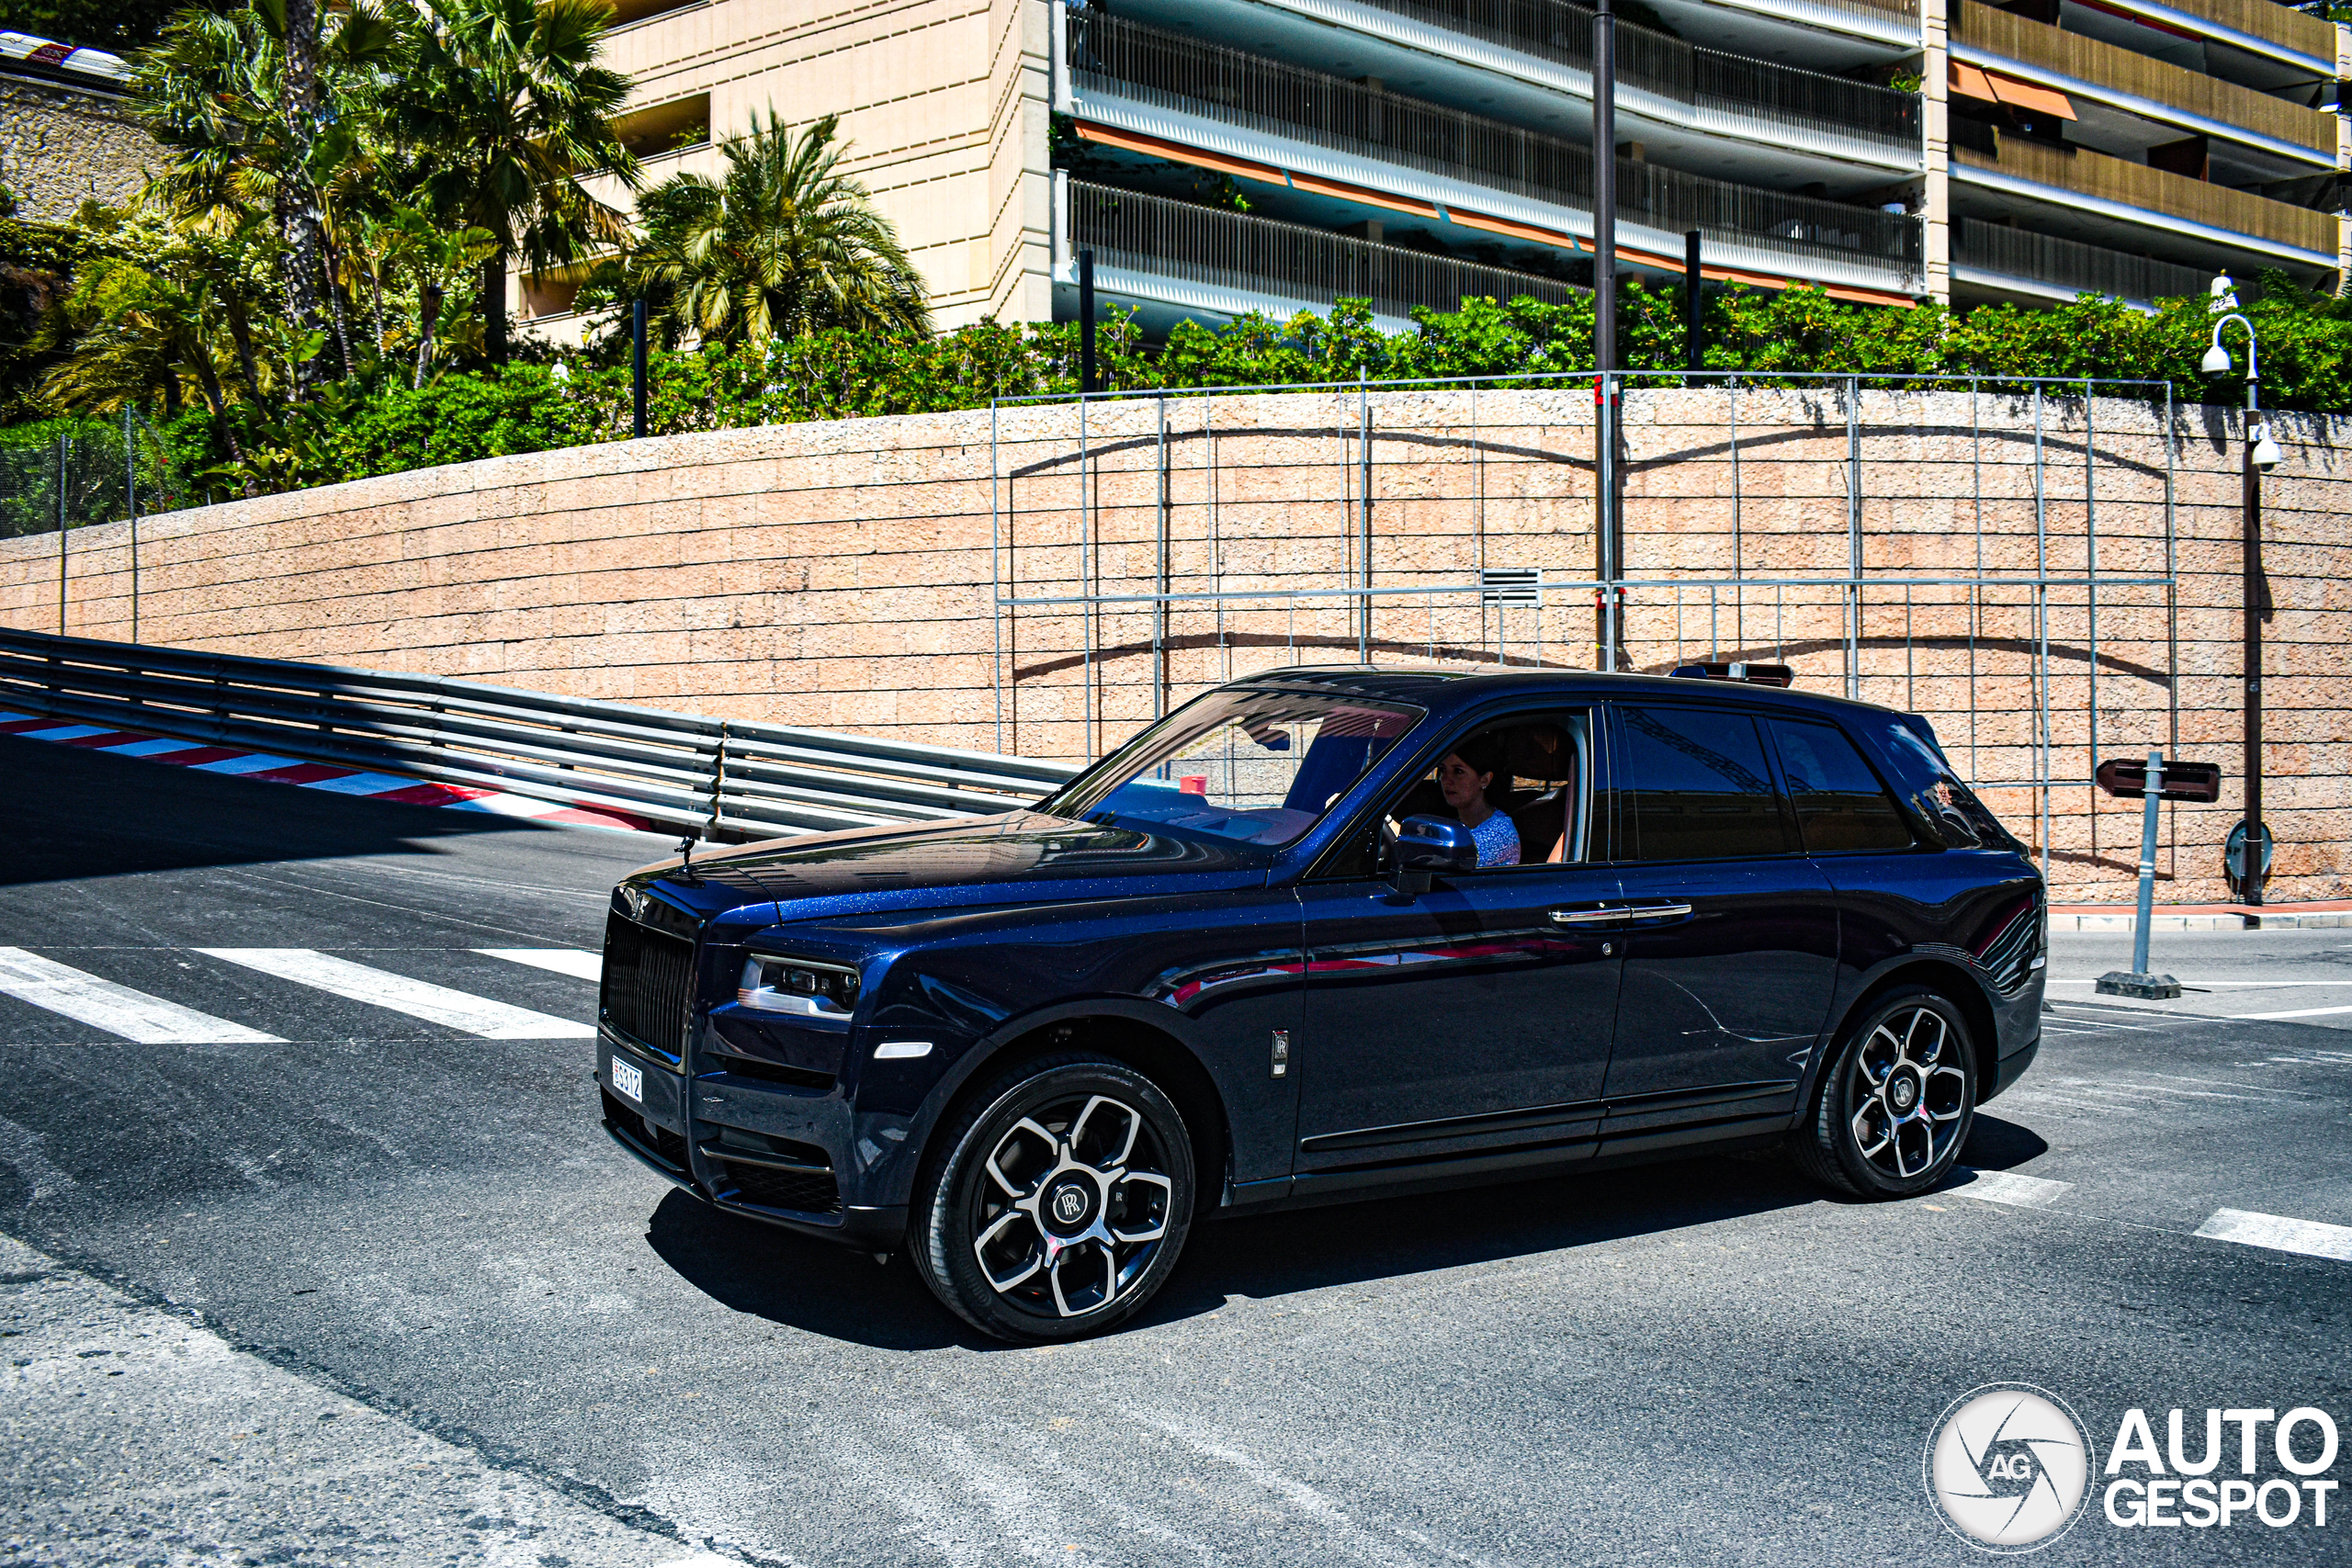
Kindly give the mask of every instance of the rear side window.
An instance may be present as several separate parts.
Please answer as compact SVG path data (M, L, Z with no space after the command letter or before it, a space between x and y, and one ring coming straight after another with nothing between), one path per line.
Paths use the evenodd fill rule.
M1625 743L1623 810L1627 858L1641 861L1718 860L1781 855L1791 852L1785 819L1755 721L1747 716L1715 710L1632 706L1620 709Z
M1849 739L1838 728L1817 724L1776 719L1771 721L1806 852L1815 854L1897 851L1911 848L1914 838L1897 806Z

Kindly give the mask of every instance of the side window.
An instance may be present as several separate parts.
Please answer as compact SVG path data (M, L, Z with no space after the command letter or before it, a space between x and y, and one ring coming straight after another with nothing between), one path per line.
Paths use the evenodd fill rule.
M1720 710L1628 706L1619 709L1626 748L1621 779L1625 858L1644 862L1734 859L1781 855L1792 852L1785 818L1754 718Z
M1580 863L1590 858L1594 830L1591 795L1595 751L1592 716L1586 709L1523 714L1482 725L1451 742L1418 773L1396 786L1374 818L1317 867L1317 876L1369 876L1383 874L1381 828L1414 815L1440 816L1471 823L1487 857L1482 869Z
M1896 805L1850 740L1840 731L1826 725L1778 719L1771 721L1806 852L1813 854L1901 851L1913 846L1913 834Z

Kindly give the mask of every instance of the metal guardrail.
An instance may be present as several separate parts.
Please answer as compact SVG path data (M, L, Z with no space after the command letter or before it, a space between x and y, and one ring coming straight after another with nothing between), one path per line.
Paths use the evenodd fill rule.
M1589 209L1593 192L1593 152L1589 146L1106 15L1090 12L1067 17L1071 76L1084 91L1148 104L1578 209ZM1619 216L1675 234L1693 229L1792 258L1871 256L1913 271L1923 255L1919 224L1907 216L1736 184L1622 157L1618 162Z
M1589 290L1523 272L1476 265L1298 225L1072 180L1069 191L1073 245L1093 248L1102 265L1259 294L1307 300L1328 309L1339 297L1368 297L1379 311L1404 317L1417 305L1445 312L1459 310L1465 298L1488 297L1506 301L1523 295L1557 305Z
M1078 773L1069 765L824 731L709 717L444 678L197 652L0 628L0 708L349 766L390 769L422 779L614 811L715 839L741 840L1000 813L1032 804Z

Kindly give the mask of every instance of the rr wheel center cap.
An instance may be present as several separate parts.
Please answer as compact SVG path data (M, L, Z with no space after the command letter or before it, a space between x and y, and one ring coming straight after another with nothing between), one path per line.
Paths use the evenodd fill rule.
M1046 1195L1040 1206L1041 1213L1050 1230L1067 1235L1075 1235L1086 1229L1093 1217L1096 1205L1096 1196L1090 1183L1078 1179L1069 1179L1056 1184Z
M1899 1113L1906 1114L1916 1107L1920 1098L1920 1086L1915 1075L1907 1072L1897 1072L1887 1086L1886 1097L1890 1105Z

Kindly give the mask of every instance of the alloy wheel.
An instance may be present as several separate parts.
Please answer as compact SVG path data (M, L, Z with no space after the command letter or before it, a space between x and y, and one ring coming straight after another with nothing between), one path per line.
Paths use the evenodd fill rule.
M1858 1154L1882 1175L1904 1182L1921 1176L1935 1168L1951 1151L1963 1122L1968 1103L1968 1082L1951 1024L1938 1010L1920 1006L1897 1010L1878 1022L1853 1057L1849 1127Z
M1022 1117L999 1141L983 1164L983 1179L976 1183L972 1249L987 1285L1013 1307L1037 1316L1076 1318L1101 1312L1121 1299L1147 1271L1167 1235L1175 1190L1162 1137L1142 1112L1124 1101L1099 1093L1056 1101Z

